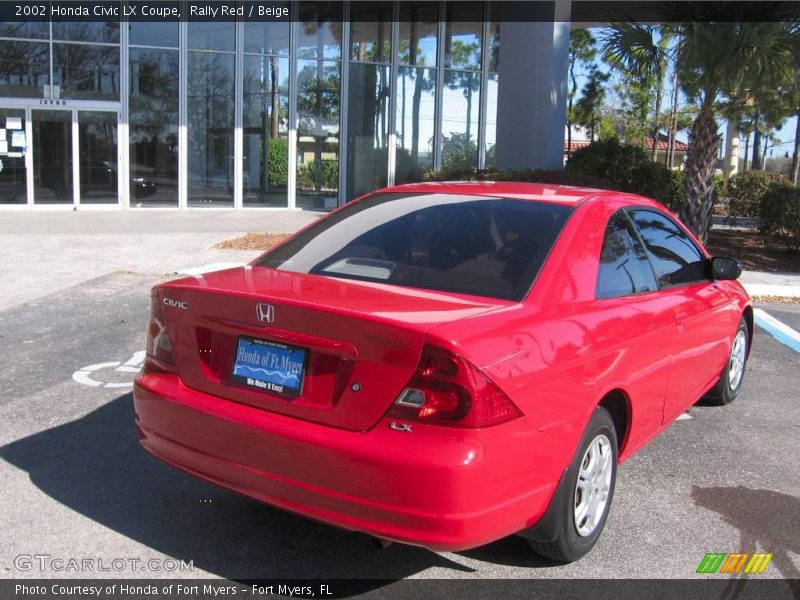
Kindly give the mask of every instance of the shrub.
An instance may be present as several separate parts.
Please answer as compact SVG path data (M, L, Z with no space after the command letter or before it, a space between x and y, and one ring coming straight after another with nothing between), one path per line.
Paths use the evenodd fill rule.
M339 162L335 160L322 159L321 164L321 189L337 189L339 180ZM315 160L297 166L297 182L298 186L304 189L315 189Z
M268 179L270 187L277 187L286 186L288 181L288 163L289 161L288 140L284 139L270 139L268 146Z
M773 185L763 194L760 205L761 228L762 232L773 235L782 241L790 251L796 251L800 249L800 189L789 185Z
M470 168L427 172L422 179L428 181L457 180L484 180L533 182L610 189L639 194L656 199L675 212L681 209L685 192L685 177L682 172L672 171L662 164L653 162L647 152L637 146L622 144L616 139L597 141L575 152L564 170L506 170L491 168L480 171Z
M759 218L764 195L776 185L789 186L789 180L778 174L761 171L748 171L733 175L729 180L727 195L729 202L729 218L741 216Z

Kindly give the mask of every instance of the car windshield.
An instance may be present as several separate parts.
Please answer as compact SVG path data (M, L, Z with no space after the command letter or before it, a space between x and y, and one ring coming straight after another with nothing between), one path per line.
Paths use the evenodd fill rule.
M339 211L327 219L321 221L261 258L257 265L288 271L515 300L519 301L525 296L571 211L567 206L531 201L450 194L414 194L376 193Z

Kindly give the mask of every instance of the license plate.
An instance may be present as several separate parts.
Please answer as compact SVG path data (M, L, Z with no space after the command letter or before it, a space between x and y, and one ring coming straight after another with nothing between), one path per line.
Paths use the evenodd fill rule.
M265 391L294 396L301 393L308 352L304 349L252 338L239 338L232 375L233 379L251 387Z

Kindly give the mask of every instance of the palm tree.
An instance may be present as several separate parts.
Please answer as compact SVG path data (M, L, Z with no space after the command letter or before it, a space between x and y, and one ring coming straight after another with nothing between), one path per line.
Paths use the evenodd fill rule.
M763 86L768 82L785 81L788 72L793 72L799 42L797 23L787 12L790 8L784 2L670 2L661 6L664 24L657 26L659 33L673 36L675 43L665 52L677 70L679 83L684 93L699 109L690 129L686 165L686 197L680 215L682 220L703 242L707 241L714 201L714 176L717 155L721 141L716 120L718 101L725 97L736 97L743 90ZM611 27L621 31L628 27L645 32L653 26L640 24L616 24ZM767 13L773 19L787 18L780 22L757 22Z

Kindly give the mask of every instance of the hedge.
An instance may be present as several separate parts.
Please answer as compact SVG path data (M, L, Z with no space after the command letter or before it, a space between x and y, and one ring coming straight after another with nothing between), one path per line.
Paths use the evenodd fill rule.
M800 250L800 189L790 185L772 185L761 199L759 214L761 221L761 228L762 232L775 236L791 251Z
M685 193L685 175L680 171L672 171L662 164L653 162L648 154L640 147L622 143L614 138L593 143L586 147L575 151L564 169L546 170L505 170L493 168L482 170L455 170L429 171L424 176L425 181L469 180L522 181L616 190L643 195L657 200L676 213L683 205Z

